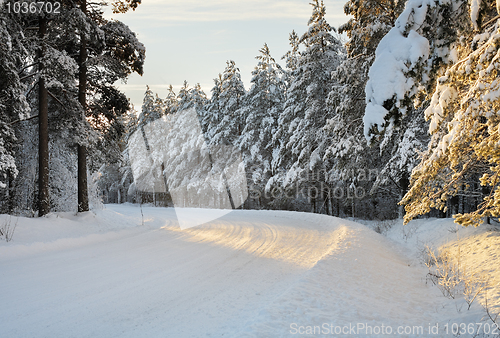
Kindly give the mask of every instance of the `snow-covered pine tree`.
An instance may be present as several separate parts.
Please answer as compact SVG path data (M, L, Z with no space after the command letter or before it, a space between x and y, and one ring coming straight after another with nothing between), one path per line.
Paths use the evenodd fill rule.
M404 5L404 1L392 0L348 0L344 6L344 13L351 18L348 22L339 27L339 32L347 34L349 40L346 44L349 58L359 57L372 58L379 42L393 26L397 18L403 9Z
M496 2L461 1L445 2L416 0L408 2L405 9L396 22L395 26L382 40L377 50L377 57L370 71L370 80L367 86L367 96L368 104L365 116L365 130L367 137L398 125L409 110L408 106L412 103L417 106L424 103L425 117L431 121L429 130L432 135L428 150L412 174L411 188L402 201L406 206L405 221L434 209L447 210L453 196L466 193L481 174L486 196L484 203L473 207L472 213L457 216L457 221L463 224L478 224L481 217L496 213L494 205L494 195L486 190L495 191L495 160L494 150L490 148L479 150L484 140L494 136L490 127L495 125L493 112L495 99L489 99L490 90L495 88L495 80L488 75L495 72L495 57L497 49L494 40L496 32Z
M169 85L168 91L167 95L165 99L163 99L164 107L165 108L164 113L166 115L175 113L178 109L179 103L177 98L177 94L174 92L173 87L172 85Z
M200 110L207 104L207 99L206 95L201 88L200 84L198 82L193 88L189 88L187 81L185 81L179 92L177 100L178 102L178 111L181 111L193 108L200 114L199 110Z
M222 118L220 103L220 98L222 78L222 74L219 73L217 78L214 79L214 85L211 90L212 95L210 99L207 103L203 111L203 115L200 120L203 132L209 144L215 134L215 129L217 125L221 122Z
M368 79L368 71L375 58L375 49L379 41L393 26L398 14L402 11L403 2L390 0L384 1L365 1L351 0L346 3L344 7L345 14L353 16L350 20L339 28L339 32L348 34L349 40L346 44L347 57L333 74L335 85L329 94L328 105L332 118L328 120L325 129L328 137L324 137L325 159L330 170L331 184L341 184L344 188L353 184L366 192L366 201L357 201L358 204L364 204L357 209L371 216L376 215L381 218L389 217L399 195L392 196L380 191L380 196L367 194L378 172L383 171L384 163L393 163L389 160L391 148L387 149L388 145L381 146L380 142L369 146L363 136L363 117L366 105L364 88ZM389 179L384 175L384 184ZM346 207L351 208L353 203L349 203ZM393 191L392 186L388 191ZM372 207L376 204L377 208Z
M123 103L123 96L116 88L112 89L114 83L119 79L123 80L134 71L141 74L145 56L145 49L143 44L139 42L135 34L124 24L116 20L108 21L103 16L103 7L109 4L105 2L99 4L89 3L85 0L81 0L72 15L75 30L69 30L73 35L73 53L77 50L79 69L79 101L84 110L84 114L79 119L85 125L87 115L96 114L96 110L92 108L92 103L100 107L105 106L105 102L99 103L95 100L104 97L103 95L86 95L90 94L104 92L108 95L118 95L111 98L116 100L112 105L114 109L106 109L104 114L101 109L97 114L100 118L110 121L115 118L114 114L122 114L127 110ZM78 207L79 211L88 211L87 174L87 148L90 143L83 139L78 145ZM140 1L121 1L114 6L115 11L124 12L130 9L134 10ZM93 102L87 100L94 98Z
M272 159L272 138L278 126L277 120L281 113L283 108L284 96L286 85L284 81L284 72L271 55L267 44L263 44L265 46L258 51L262 54L255 58L259 61L252 73L253 76L251 80L252 85L245 98L243 106L240 111L243 116L247 116L244 129L238 141L238 145L243 154L248 174L247 182L254 191L259 191L262 197L265 185L272 175L271 163Z
M136 126L129 129L129 134L127 138L127 155L131 169L135 176L134 178L142 182L135 182L135 189L140 195L137 202L154 202L156 205L156 199L159 188L156 184L161 175L158 169L154 164L154 160L152 155L153 149L151 142L155 142L152 138L151 132L156 121L160 120L164 114L164 105L163 100L159 99L158 95L155 95L147 85L140 114L137 118ZM165 191L159 191L161 193Z
M451 62L453 46L470 23L468 12L469 5L467 0L444 1L430 0L410 0L396 21L394 26L381 40L376 50L376 58L369 72L369 80L366 87L366 95L367 105L364 117L364 128L365 136L369 140L393 126L397 126L410 107L415 106L420 106L435 86L435 78L440 76L443 70L443 65Z
M16 129L19 141L17 147L22 151L16 159L23 166L19 168L22 174L14 183L14 190L12 196L17 210L39 209L39 215L46 214L55 197L49 197L49 177L54 175L49 170L49 151L58 137L70 142L74 140L72 131L77 129L76 123L72 122L76 113L80 111L75 95L75 76L77 69L76 64L65 49L67 42L62 33L68 28L68 22L63 17L68 16L70 9L65 3L61 8L61 15L53 14L44 16L28 13L16 16L12 26L19 29L20 38L30 42L24 44L25 57L19 60L17 65L20 78L27 86L26 96L31 107L32 120L16 123ZM26 185L36 184L36 170L32 170L38 156L39 162L39 202L32 196L37 194L37 189ZM36 151L29 146L25 147L26 143L34 143L40 142L40 149ZM40 137L33 137L37 131L31 121L39 122ZM68 130L69 134L59 135L60 130ZM27 196L25 191L32 192ZM27 154L30 150L34 154ZM49 142L49 133L52 140Z
M106 43L100 50L94 46L87 64L87 70L88 84L87 88L88 96L87 103L88 107L87 120L91 121L92 127L99 132L102 142L91 148L91 165L94 169L101 166L103 157L94 155L101 148L106 148L104 155L106 161L115 161L123 149L113 148L113 144L119 142L124 132L124 117L131 108L127 97L113 85L118 79L123 81L133 72L142 74L145 55L145 48L138 40L135 34L125 25L118 21L109 21L100 26Z
M299 50L300 48L300 41L299 37L296 33L294 29L289 35L289 44L291 48L285 55L283 55L281 59L286 61L286 66L288 70L292 72L296 70L298 68L300 56L301 54Z
M165 115L167 110L166 103L163 99L160 98L158 94L155 94L155 105L158 107L162 114L162 116Z
M179 111L181 111L189 106L190 102L189 93L189 85L186 79L183 83L182 87L181 87L177 96L177 99L179 103Z
M366 143L360 137L360 128L366 105L364 88L368 79L368 71L375 57L375 48L379 41L392 27L397 16L401 10L402 2L392 0L380 1L367 1L351 0L346 3L344 7L345 14L353 17L338 29L340 33L346 33L350 40L346 43L347 57L336 70L333 75L335 82L333 89L329 94L329 106L332 111L333 119L327 124L332 132L333 139L328 141L332 144L327 151L339 161L342 168L342 161L352 161L344 157L355 156L366 150Z
M438 71L437 66L454 38L453 34L444 27L453 17L453 8L461 6L458 2L453 3L434 1L424 1L418 2L408 1L402 14L398 5L388 15L392 20L401 12L394 25L382 40L377 48L375 61L370 69L370 79L366 86L367 107L364 118L365 136L372 144L380 149L381 163L377 179L372 189L372 193L385 185L401 199L408 190L409 178L413 169L418 163L418 156L425 148L429 139L422 126L422 105L425 105L425 95L418 94L424 88L428 88L426 81ZM427 35L435 40L429 45L426 39ZM399 208L399 216L403 217L403 209ZM418 88L417 83L421 83L424 87ZM428 55L430 47L433 54ZM377 121L383 114L383 120ZM427 15L428 21L423 21Z
M155 95L147 85L146 90L144 96L141 111L138 117L138 127L142 128L149 123L154 121L160 118L164 115L163 106L163 101L158 101L158 96L155 97Z
M429 130L432 135L428 150L420 163L412 173L411 188L401 203L406 204L406 222L419 215L427 213L434 207L445 211L449 208L450 197L458 195L467 195L480 182L484 198L469 210L459 210L455 216L457 222L463 225L480 225L483 217L500 216L500 194L499 185L500 163L497 145L500 139L498 133L499 122L498 113L500 105L498 73L500 69L498 61L500 24L497 20L498 14L495 1L459 1L451 14L455 16L454 25L446 27L453 32L450 47L443 50L439 65L443 70L427 81L432 97L430 104L425 111L425 118L430 121ZM439 36L428 37L430 46L440 43ZM429 18L426 16L424 23L429 25Z
M190 91L190 96L192 104L189 108L193 107L196 109L201 109L205 107L208 101L207 97L205 93L201 87L200 83L197 83Z
M206 129L203 122L206 122L207 116L207 111L206 109L209 102L206 95L202 89L200 84L198 83L192 88L188 88L186 81L184 85L186 89L179 92L178 98L177 111L180 112L186 111L191 109L195 110L198 117L199 123L202 129L204 135L206 135Z
M222 75L220 86L220 92L217 98L219 111L215 113L214 119L221 119L217 122L211 123L211 128L209 131L209 137L212 145L216 146L221 145L234 145L243 130L246 117L242 115L240 110L246 92L241 78L239 69L236 66L234 61L231 60L226 62L226 67ZM212 104L212 109L216 107Z
M98 140L90 145L88 157L89 161L89 168L90 173L101 172L100 174L93 174L90 178L94 181L108 165L112 168L118 166L124 161L123 154L125 145L123 140L126 128L125 123L127 113L131 108L127 97L113 85L118 80L124 80L133 72L142 74L145 55L145 49L143 45L129 27L118 21L105 21L100 23L99 27L102 31L105 41L104 46L95 46L89 49L87 67L88 92L87 103L88 108L86 118L91 124L94 130L98 132L99 136ZM163 114L162 100L156 97L155 104Z
M284 80L288 88L292 82L293 76L293 72L298 68L300 57L300 38L296 33L294 29L289 35L289 44L291 49L284 55L280 58L286 62L286 67L284 75Z
M308 23L309 29L298 41L305 46L305 50L301 53L297 68L292 74L293 79L287 91L284 110L278 120L278 128L273 141L276 148L273 158L273 167L275 174L269 181L268 190L277 184L286 189L293 188L293 185L309 185L308 179L303 183L300 178L303 173L318 172L322 169L321 157L316 150L318 143L318 133L325 124L327 116L326 98L332 87L331 73L337 68L342 57L343 51L342 45L331 33L333 29L325 20L326 9L322 1L317 0L312 3L313 13ZM316 198L312 198L313 209L317 209L314 205Z
M12 193L12 182L18 173L15 158L15 144L16 138L14 128L14 124L18 124L20 119L24 119L29 113L29 107L25 95L25 86L22 82L19 75L19 67L27 57L27 51L23 43L21 28L13 16L9 13L5 13L0 18L0 201L0 213L12 212L13 208ZM4 10L0 4L0 11Z

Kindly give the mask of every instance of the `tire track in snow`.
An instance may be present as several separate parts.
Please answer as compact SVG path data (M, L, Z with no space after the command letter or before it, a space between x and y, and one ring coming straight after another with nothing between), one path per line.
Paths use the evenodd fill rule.
M306 268L311 268L322 258L334 250L339 239L338 227L317 227L302 218L297 220L282 218L275 218L271 224L267 218L256 224L255 222L241 221L252 215L251 211L234 212L234 213L215 221L193 228L181 230L189 236L186 240L202 243L210 243L214 245L247 252L258 257L274 259L294 264ZM171 228L170 231L181 231Z

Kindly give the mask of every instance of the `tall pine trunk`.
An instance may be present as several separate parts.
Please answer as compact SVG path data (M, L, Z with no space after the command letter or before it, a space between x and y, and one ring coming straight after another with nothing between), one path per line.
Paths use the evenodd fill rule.
M87 183L87 148L83 145L78 145L78 212L84 212L89 210L88 188ZM85 32L82 30L80 38L81 40L79 60L79 82L78 93L79 101L83 109L83 114L82 119L85 120L86 106L87 108L86 99L87 75L86 61L87 59L87 52ZM86 0L82 0L81 7L82 12L86 15L86 7L87 3Z
M40 76L39 83L39 166L39 217L44 216L50 212L49 183L49 160L48 137L48 93L43 76ZM43 62L41 61L44 55L43 41L47 28L47 19L41 16L39 19L39 37L41 46L38 52L38 57L40 64L39 69L40 73L43 69Z

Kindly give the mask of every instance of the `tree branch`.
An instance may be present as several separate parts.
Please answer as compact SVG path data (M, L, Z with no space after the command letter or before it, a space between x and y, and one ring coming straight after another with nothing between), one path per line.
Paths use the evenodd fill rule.
M55 100L63 107L65 107L65 105L56 97L49 91L47 91L50 96Z
M38 81L36 81L34 85L32 87L27 93L25 96L27 99L31 93L36 86L38 85Z
M30 64L26 66L25 66L19 70L18 69L18 74L19 74L27 68L34 66L39 64L39 62L35 62L35 63Z
M34 72L34 73L27 75L21 78L20 77L20 81L22 81L26 79L34 76L38 74L38 72Z
M36 115L25 119L21 119L8 123L8 125L12 125L16 124L20 122L28 121L32 119L38 118L38 115Z
M483 29L494 21L500 18L500 15L497 15L497 16L493 18L481 26L481 29Z

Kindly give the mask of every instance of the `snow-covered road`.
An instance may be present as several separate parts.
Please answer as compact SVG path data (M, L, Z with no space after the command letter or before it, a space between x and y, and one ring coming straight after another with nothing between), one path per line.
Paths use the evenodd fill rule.
M235 211L217 220L195 228L179 230L173 209L144 208L144 227L139 207L111 205L105 210L78 216L68 214L52 215L42 220L21 219L12 242L0 245L0 324L2 337L239 337L243 336L270 337L288 336L303 328L327 324L354 325L361 323L376 325L429 325L439 309L439 291L424 284L422 267L413 267L394 243L359 224L326 216L276 211Z

